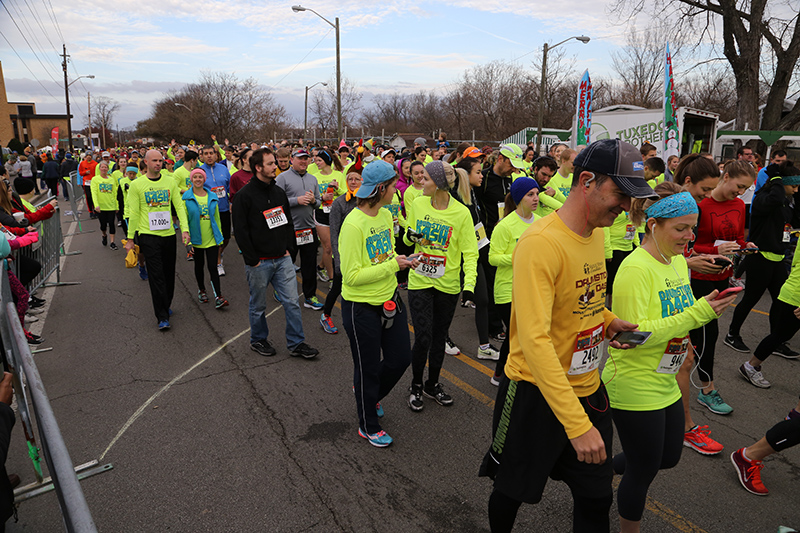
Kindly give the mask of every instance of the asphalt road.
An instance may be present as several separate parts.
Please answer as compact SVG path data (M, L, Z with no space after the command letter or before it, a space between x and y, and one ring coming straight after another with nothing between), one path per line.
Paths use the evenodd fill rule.
M249 349L248 294L242 261L234 246L227 252L222 289L232 306L221 311L197 301L193 265L179 255L171 332L157 331L147 284L123 264L124 252L101 247L98 223L83 215L83 232L67 240L67 250L83 253L66 258L61 279L82 284L41 290L39 295L47 299L46 313L30 328L54 348L35 357L74 464L96 459L114 469L81 481L98 530L109 532L176 531L279 531L283 532L388 531L464 532L488 531L486 508L492 482L477 477L478 465L489 444L492 408L496 390L488 381L493 365L476 359L477 340L471 311L458 308L450 334L466 355L446 358L442 380L456 403L447 409L428 400L422 413L412 413L405 403L411 370L384 402L384 427L396 441L387 449L376 449L359 437L352 393L352 362L345 332L327 336L318 324L319 312L303 309L306 342L322 351L316 360L291 359L284 343L282 307L269 300L271 337L279 355L265 359ZM761 498L743 491L728 458L731 452L758 439L798 401L800 362L772 357L763 368L773 387L758 390L738 377L737 368L745 358L719 343L717 354L718 388L736 411L728 417L715 416L696 404L692 415L727 447L720 456L704 457L687 448L678 467L661 473L652 486L642 529L653 532L775 532L780 524L800 528L797 500L800 476L800 447L769 457L762 478L772 494ZM515 531L560 532L571 530L571 498L564 484L550 481L541 504L522 506ZM51 492L21 504L18 523L9 522L8 531L50 532L62 530L57 498ZM29 484L33 477L19 422L14 431L7 467ZM745 322L743 338L753 349L768 329L768 295ZM73 228L64 216L65 234ZM724 332L731 314L721 320ZM341 326L339 308L333 318ZM617 526L614 507L611 530Z

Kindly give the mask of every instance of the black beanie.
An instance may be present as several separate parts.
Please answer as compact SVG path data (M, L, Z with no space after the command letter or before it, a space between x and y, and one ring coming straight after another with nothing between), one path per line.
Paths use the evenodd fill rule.
M14 188L18 194L23 195L27 194L33 191L35 187L34 183L31 179L25 178L16 178L13 184Z

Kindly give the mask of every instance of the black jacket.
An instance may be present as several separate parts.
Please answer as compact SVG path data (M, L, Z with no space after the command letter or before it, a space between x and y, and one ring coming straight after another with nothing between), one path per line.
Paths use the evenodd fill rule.
M288 199L284 191L276 185L274 180L267 184L254 177L235 195L232 211L232 221L237 243L241 249L245 265L256 266L262 258L274 258L281 257L295 246L295 234ZM270 229L263 211L282 206L287 220L286 224Z
M481 186L473 189L485 213L485 223L487 234L490 237L493 230L499 219L499 213L498 204L505 202L505 197L510 191L512 180L512 176L502 177L493 172L493 167L483 171L483 182Z
M64 159L60 166L60 174L62 178L68 178L71 171L78 171L78 162L71 159Z
M792 209L788 206L790 197L785 194L782 179L775 178L757 192L753 199L752 206L751 221L749 239L763 251L779 254L784 254L789 244L788 242L783 242L784 227L792 222Z

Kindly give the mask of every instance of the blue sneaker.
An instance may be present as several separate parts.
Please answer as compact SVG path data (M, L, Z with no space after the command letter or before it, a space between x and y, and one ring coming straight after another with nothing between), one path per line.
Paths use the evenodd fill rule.
M273 295L274 299L277 303L282 303L282 302L277 292L278 291L274 291Z
M324 307L324 303L320 302L316 295L310 298L306 298L304 304L305 307L310 309L317 310L322 310Z
M358 433L362 438L367 439L373 446L378 447L386 447L390 445L394 441L386 432L382 430L376 433L372 434L368 434L364 432L360 427Z
M160 321L158 324L158 329L162 331L165 331L170 329L170 324L168 321L164 320L165 321Z
M384 417L384 410L380 402L379 401L376 405L376 412L378 417L380 418Z
M723 415L730 414L734 409L724 401L717 390L712 390L709 394L705 394L701 391L699 391L697 401L702 405L709 409L713 413Z
M338 330L333 323L332 318L328 315L322 313L320 320L320 323L325 332L331 334L337 334Z
M145 266L141 265L139 267L139 274L141 279L145 281L149 280L148 279L148 276L147 271Z
M169 316L172 316L173 314L173 312L171 308L168 309Z

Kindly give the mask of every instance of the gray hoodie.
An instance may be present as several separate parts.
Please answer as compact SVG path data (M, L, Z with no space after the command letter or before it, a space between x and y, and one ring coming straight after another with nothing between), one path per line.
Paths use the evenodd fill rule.
M276 179L276 184L283 189L288 198L295 231L315 228L314 209L321 205L321 198L317 180L315 176L307 172L301 176L291 166L289 169L280 173ZM303 205L298 204L297 198L303 196L309 189L314 192L315 201L313 204Z

